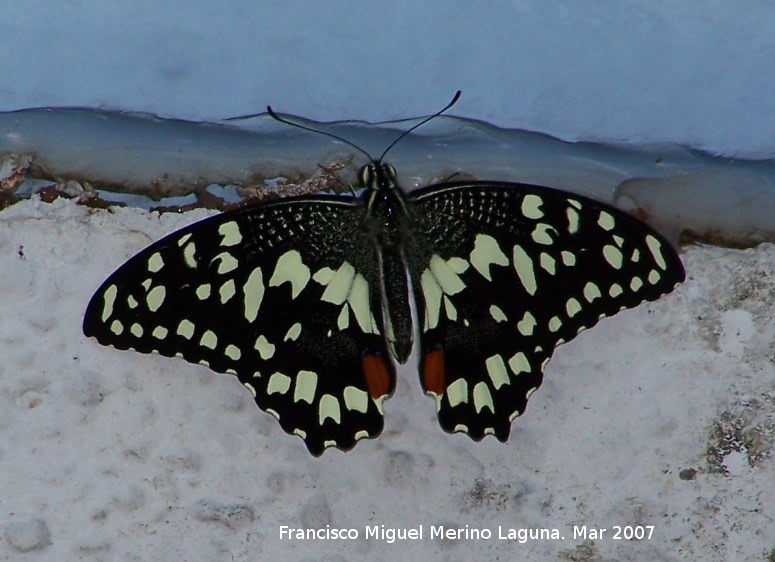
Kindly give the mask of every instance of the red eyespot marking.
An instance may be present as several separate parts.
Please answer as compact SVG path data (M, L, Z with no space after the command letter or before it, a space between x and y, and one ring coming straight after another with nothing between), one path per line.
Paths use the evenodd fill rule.
M446 387L445 374L445 357L443 349L439 348L429 352L425 355L422 373L424 389L428 392L434 392L438 397L442 395Z
M388 367L383 357L375 354L365 354L362 359L362 367L365 379L370 396L375 400L387 394L390 390L390 375Z

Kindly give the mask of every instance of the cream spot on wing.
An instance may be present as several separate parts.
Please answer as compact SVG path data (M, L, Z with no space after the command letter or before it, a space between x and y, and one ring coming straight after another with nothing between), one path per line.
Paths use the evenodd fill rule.
M447 262L447 264L455 273L460 274L464 273L469 267L469 262L464 259L457 257L451 257Z
M311 405L313 401L316 391L318 380L317 374L311 371L300 370L297 375L294 391L294 402L304 401Z
M439 286L445 294L453 295L463 290L465 285L456 272L439 256L434 254L430 261L429 268Z
M451 407L453 407L457 405L468 401L468 385L466 379L460 378L447 386L446 393Z
M282 394L286 394L290 388L291 378L284 374L279 372L275 372L270 376L266 390L269 395L277 393Z
M339 402L336 397L330 394L326 394L321 397L319 404L319 424L322 425L327 419L331 419L338 425L341 421L341 415Z
M354 439L357 441L369 437L369 435L368 431L364 430L359 430L361 431L357 431L354 435Z
M249 383L243 383L243 386L249 390L255 400L257 393L255 387Z
M219 291L220 300L222 304L227 303L236 293L235 283L233 279L228 279L221 287Z
M158 285L149 291L147 296L145 297L145 301L148 305L148 310L155 313L164 302L164 298L167 294L167 291L165 290L163 285Z
M152 335L153 337L160 340L166 338L168 334L168 329L162 326L158 326L153 330Z
M313 280L322 285L328 285L331 281L335 275L335 271L327 267L324 267L317 271L312 277Z
M652 270L649 274L648 278L648 282L653 285L657 283L660 279L661 278L661 274L657 271L656 270Z
M268 341L264 335L262 335L257 338L254 348L259 352L261 359L265 360L270 359L274 355L276 347Z
M543 251L540 256L540 264L543 269L549 274L554 275L556 271L556 263L555 259L548 254Z
M310 279L310 270L302 261L300 253L295 250L291 250L282 255L277 262L275 270L269 282L269 287L276 287L281 285L286 282L290 282L292 290L290 295L294 300L306 286Z
M634 277L631 281L630 285L630 289L634 292L636 292L640 290L643 286L643 280L638 277Z
M347 386L344 390L343 395L345 407L352 411L358 411L362 413L366 413L368 409L368 394L364 391L353 386Z
M246 282L243 288L244 300L244 311L246 320L250 323L254 322L256 318L264 296L265 288L263 280L263 276L261 268L257 267L251 273Z
M187 266L191 268L196 268L197 264L195 255L196 253L196 245L192 242L185 246L183 251L184 261Z
M199 286L196 290L196 296L201 300L205 300L209 298L211 294L211 286L208 282Z
M388 395L383 395L378 398L372 400L379 414L382 415L384 414L383 408L383 404L385 399Z
M561 328L562 324L561 320L556 316L555 316L550 319L548 326L549 330L553 333L557 331Z
M571 318L580 312L582 308L579 302L574 298L570 298L566 303L566 311L567 315Z
M490 282L492 279L490 267L493 264L504 266L508 264L508 258L503 252L495 239L488 235L480 234L475 238L474 247L470 255L470 261L473 267L484 277Z
M566 212L568 223L568 230L569 234L574 234L578 232L579 226L579 215L577 211L572 208L568 208Z
M499 307L495 305L490 305L489 312L492 318L497 322L503 322L508 320L506 314Z
M452 321L457 321L458 316L457 314L457 310L454 306L451 300L445 295L443 299L446 314L448 319Z
M295 428L292 433L303 439L306 439L307 435L307 433L303 430L299 428Z
M111 285L103 292L103 309L101 319L104 324L107 320L112 314L116 296L117 296L117 285Z
M458 433L467 433L469 430L467 425L463 424L457 424L453 430L453 432Z
M421 276L421 287L426 301L425 312L425 330L435 328L438 324L441 303L442 291L429 269L426 269Z
M594 300L602 296L599 287L595 283L591 282L587 282L583 291L584 297L590 304Z
M223 238L221 245L230 247L239 244L242 240L242 236L238 224L231 220L230 222L224 223L219 226L218 232Z
M576 263L576 256L572 252L566 251L561 251L561 257L564 265L569 266L574 266Z
M636 247L633 252L631 256L631 261L634 262L638 262L640 259L640 252Z
M176 334L186 339L190 340L193 336L195 329L195 327L193 323L187 319L183 319L179 324L176 331Z
M344 330L349 327L349 305L344 305L341 310L337 320L337 326L340 331Z
M210 330L206 330L203 334L200 340L200 344L204 347L214 350L217 345L217 341L218 341L217 337L214 332Z
M364 277L360 274L356 274L352 283L351 289L347 300L355 316L357 322L359 326L364 333L372 333L371 313L369 299L369 288L368 283Z
M134 309L138 306L139 303L137 301L132 295L129 295L127 299L127 303L129 307L129 308Z
M321 297L321 300L337 305L342 304L346 301L349 294L355 277L355 270L353 266L347 262L343 262L331 279Z
M229 344L224 350L224 354L232 360L237 361L241 358L241 352L239 348L233 344Z
M622 265L623 257L621 251L613 245L606 245L603 249L603 254L606 260L612 267L616 269L620 269Z
M522 214L527 218L536 220L542 218L544 215L540 208L543 203L542 199L538 195L532 194L528 194L523 199L521 207Z
M110 331L116 335L116 336L121 335L122 332L123 334L124 327L122 323L118 320L114 320L111 324L110 329Z
M529 256L520 245L515 245L513 249L513 261L515 269L524 288L531 296L535 295L537 286L532 259Z
M217 270L217 274L225 274L235 270L238 266L238 262L235 257L231 254L227 252L222 252L212 259L213 264L216 260L220 260Z
M509 383L509 376L504 362L502 356L497 354L488 358L485 363L488 374L496 390L502 386Z
M159 252L154 252L156 253L152 254L148 260L148 272L155 273L162 269L164 262Z
M485 408L487 408L494 413L494 406L492 396L486 382L482 381L475 385L473 392L473 398L476 412L479 413Z
M557 234L557 230L550 225L543 223L536 224L536 226L531 236L534 242L543 245L551 245L554 241L551 234Z
M664 258L662 251L662 244L653 236L649 234L646 238L646 242L649 249L659 268L663 270L667 270L667 264Z
M531 370L530 364L527 358L523 352L518 352L510 359L508 363L509 367L514 374L517 375L524 372L530 372Z
M614 234L613 239L615 244L620 248L621 248L624 242L624 240L621 236L615 235Z
M598 221L598 225L605 231L609 231L613 229L615 225L614 217L605 211L601 211L599 217Z
M300 335L302 330L302 324L298 323L293 324L284 337L284 341L296 341Z
M518 322L517 327L518 331L524 336L532 336L537 322L533 315L530 312L526 311L523 316L521 320Z
M619 296L624 292L622 288L619 284L613 283L609 290L609 295L613 298L615 298Z
M141 325L137 323L134 323L130 328L130 333L134 336L138 338L142 337L144 331Z
M149 278L147 279L145 279L141 284L141 285L145 290L146 292L150 290L152 284L152 280Z
M184 244L191 238L192 234L188 233L183 236L179 239L177 243L179 247L183 247Z

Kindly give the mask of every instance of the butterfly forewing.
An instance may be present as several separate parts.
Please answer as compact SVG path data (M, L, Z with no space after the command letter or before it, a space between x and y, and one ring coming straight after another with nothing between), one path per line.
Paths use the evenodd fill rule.
M338 197L301 197L224 213L175 232L142 251L111 275L93 297L84 318L84 333L117 348L181 356L190 362L205 364L217 372L234 373L253 392L258 406L277 417L284 430L300 436L315 456L331 445L347 450L360 438L377 436L383 428L382 400L393 392L396 377L383 339L379 276L371 240L359 226L365 209L361 199Z
M621 211L586 198L556 190L526 185L477 182L444 184L415 191L407 198L414 227L412 246L406 252L420 320L420 375L424 390L436 396L439 422L446 431L468 433L475 441L490 433L503 442L508 438L511 420L524 411L530 394L541 385L544 367L556 345L568 341L603 318L670 292L684 277L682 263L669 243L650 228Z

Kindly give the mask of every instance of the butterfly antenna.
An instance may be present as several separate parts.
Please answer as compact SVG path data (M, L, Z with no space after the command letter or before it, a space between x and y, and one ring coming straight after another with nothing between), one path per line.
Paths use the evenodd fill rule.
M459 89L450 101L443 108L432 115L424 119L399 135L384 151L377 162L381 162L386 155L396 144L413 131L435 118L446 112L448 110L457 102L461 95L461 91Z
M366 156L370 161L374 161L373 157L363 149L352 142L335 134L300 124L282 117L275 113L271 106L267 106L267 113L274 119L279 122L304 130L327 136L344 143L354 148Z

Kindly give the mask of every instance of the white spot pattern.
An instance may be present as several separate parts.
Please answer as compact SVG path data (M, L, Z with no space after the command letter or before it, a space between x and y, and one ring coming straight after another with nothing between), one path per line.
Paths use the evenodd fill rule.
M155 273L161 270L164 265L164 262L159 252L154 252L156 253L152 254L148 260L148 272Z
M111 285L103 292L103 309L101 317L103 323L107 321L112 314L116 296L117 296L117 289L116 285Z
M278 260L273 274L269 281L269 287L277 287L286 282L291 283L291 298L295 299L306 286L309 281L311 276L309 268L302 261L300 253L296 250L291 250L282 255Z
M256 267L249 276L243 288L243 297L245 317L249 323L253 323L256 319L264 296L265 290L262 271L260 267Z
M317 387L318 379L317 374L311 371L301 370L297 375L294 391L294 402L304 401L311 405L313 401Z
M492 396L487 385L483 380L475 385L473 392L473 399L476 412L479 413L486 408L490 410L490 412L494 413L494 406Z
M470 261L473 267L484 277L489 281L492 281L490 266L494 264L503 266L508 265L508 258L502 251L498 243L493 237L483 234L478 234L475 239L474 248L470 255Z
M321 426L327 419L331 419L337 424L341 424L341 417L340 406L337 398L330 394L326 394L321 397L319 404L319 422Z
M489 376L496 390L500 388L500 387L509 383L509 377L503 358L499 355L495 355L490 357L484 362Z
M515 269L524 289L533 297L537 289L537 284L532 260L530 257L520 245L515 245L513 249L513 261Z
M219 233L223 238L220 245L229 247L238 245L242 240L242 236L238 224L233 221L221 224L218 230Z
M468 402L468 384L466 380L462 378L460 378L448 385L446 391L447 397L451 406L454 407L460 404Z
M536 220L542 218L544 215L540 208L544 201L538 196L534 194L527 194L523 199L521 207L522 214L527 218Z

